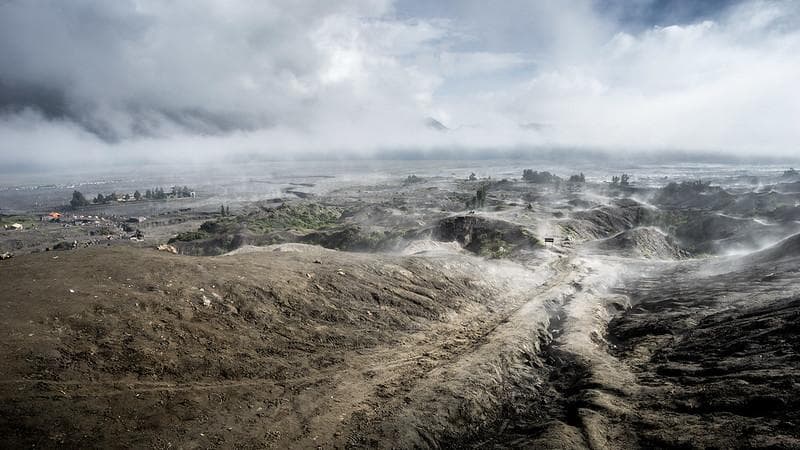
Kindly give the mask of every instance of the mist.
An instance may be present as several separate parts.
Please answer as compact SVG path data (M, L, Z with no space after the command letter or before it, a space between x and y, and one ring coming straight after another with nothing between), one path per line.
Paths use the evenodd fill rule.
M680 1L642 1L624 5L615 1L541 2L505 2L489 7L480 2L446 2L433 6L418 1L257 2L51 1L11 1L0 3L0 162L5 168L107 164L143 161L204 163L254 157L289 159L307 155L381 157L401 151L416 155L508 152L520 148L531 154L563 148L594 150L610 154L658 154L666 152L755 157L791 157L800 138L795 118L800 114L800 4L784 1L709 2L703 7Z

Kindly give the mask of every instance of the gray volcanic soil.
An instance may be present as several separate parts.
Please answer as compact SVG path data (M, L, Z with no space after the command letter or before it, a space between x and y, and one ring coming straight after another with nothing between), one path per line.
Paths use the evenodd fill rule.
M610 238L603 240L597 241L597 248L603 252L616 252L631 257L646 258L669 259L681 259L688 256L688 252L680 247L672 237L655 227L639 227L624 231Z
M800 242L797 205L800 195L778 183L773 189L781 198L692 183L657 189L585 183L537 184L523 182L437 178L414 183L343 187L299 201L245 206L235 216L190 223L171 239L179 254L158 251L136 244L22 255L0 262L4 342L0 349L0 443L1 447L312 448L799 448ZM481 185L489 187L485 206L471 213L464 205Z
M5 448L35 446L113 447L123 442L127 446L195 446L308 447L315 442L340 445L395 438L368 431L373 421L384 420L401 411L428 382L429 371L448 364L479 341L527 297L508 295L521 289L512 277L523 270L511 263L491 281L483 281L481 262L463 258L437 259L350 254L300 246L300 251L259 251L214 258L193 258L127 248L95 249L61 254L55 261L49 253L21 257L2 271L4 313L1 321L7 340L2 349L3 369L0 443Z

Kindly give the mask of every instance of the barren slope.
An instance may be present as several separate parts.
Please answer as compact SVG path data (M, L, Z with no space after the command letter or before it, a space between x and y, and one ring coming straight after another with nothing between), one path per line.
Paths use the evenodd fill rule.
M418 401L421 411L439 379L428 374L451 369L450 379L468 375L472 365L457 362L492 339L485 337L527 300L542 280L514 263L484 263L475 258L450 255L445 259L383 256L343 253L294 244L288 251L261 251L211 258L196 258L128 248L100 248L73 252L27 255L8 262L0 273L3 313L0 324L7 341L2 351L0 440L1 447L36 446L224 446L236 443L245 447L335 445L403 442L397 430L411 429L405 421L420 421L410 404ZM546 330L547 315L541 304L530 329ZM461 399L441 398L441 407L458 410ZM387 429L374 423L396 423ZM405 416L391 419L405 407ZM478 392L492 388L476 385Z

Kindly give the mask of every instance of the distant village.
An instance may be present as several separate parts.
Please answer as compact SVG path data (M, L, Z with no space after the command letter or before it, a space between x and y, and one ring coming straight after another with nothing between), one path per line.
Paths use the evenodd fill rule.
M144 232L139 228L147 219L143 217L109 216L77 214L68 214L55 211L43 215L38 217L39 223L35 222L33 218L17 216L21 221L3 225L2 230L20 232L27 230L34 231L51 229L53 225L65 228L79 227L86 228L89 236L92 236L87 240L83 239L79 242L77 238L81 235L74 235L75 239L71 241L61 241L49 246L33 250L30 252L76 249L80 247L88 247L112 240L127 240L139 242L144 241L145 237ZM11 259L15 254L11 252L1 252L0 260ZM63 234L60 239L64 238Z
M173 199L194 198L197 194L187 186L173 186L168 191L160 187L145 190L143 195L138 189L131 193L120 194L113 192L107 195L100 193L89 201L80 191L74 190L69 204L71 211L60 212L56 210L35 218L22 216L10 216L4 219L10 219L0 227L4 231L21 232L27 230L35 231L55 225L64 228L85 227L92 238L87 241L80 242L76 240L57 243L51 247L44 247L44 251L72 249L94 245L107 241L123 239L133 241L142 241L146 238L141 228L148 218L142 216L120 216L115 214L107 216L93 212L81 212L82 208L97 205L106 205L129 202L160 201ZM0 259L10 259L14 254L9 252L0 253ZM5 221L1 215L0 223Z
M117 202L127 202L147 200L162 200L182 198L194 198L196 194L186 186L181 187L177 186L172 186L170 191L166 191L161 187L146 190L143 195L138 189L132 193L118 194L115 191L107 195L100 193L90 201L79 191L75 190L70 201L71 208L78 208L93 205L102 205Z

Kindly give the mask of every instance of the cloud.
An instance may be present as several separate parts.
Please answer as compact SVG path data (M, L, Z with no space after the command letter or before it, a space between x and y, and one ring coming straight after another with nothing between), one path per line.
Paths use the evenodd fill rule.
M94 0L5 0L0 9L0 161L17 164L27 161L94 160L112 161L137 155L141 157L209 160L239 154L289 155L348 151L368 154L392 149L479 148L562 146L641 150L677 149L750 153L766 152L791 154L800 134L793 120L800 112L800 61L800 5L787 1L716 2L699 9L690 2L641 0L625 11L616 1L539 2L509 1L489 7L480 1L437 2L374 0L245 2L124 0L113 2ZM426 126L429 116L450 128L442 133Z
M276 123L300 121L308 105L318 102L325 79L319 74L330 59L343 60L346 56L324 46L310 30L324 28L336 13L368 18L386 11L386 3L366 1L340 2L334 7L327 2L299 2L127 1L115 2L93 1L62 2L56 1L4 1L0 15L0 75L7 106L17 109L26 105L78 123L107 141L170 134L177 128L207 134L261 128ZM50 93L46 97L29 95L22 97L7 92ZM60 105L57 113L50 113L53 104Z
M567 57L562 54L550 59L540 59L536 71L523 81L500 86L471 96L452 99L453 109L461 112L463 121L474 122L491 113L521 123L545 123L547 127L534 128L538 139L553 145L636 150L698 150L757 154L761 152L792 155L800 136L800 129L792 124L800 111L800 62L793 56L800 48L798 5L784 2L753 2L731 7L714 20L649 27L637 33L621 31L591 46L591 56Z

